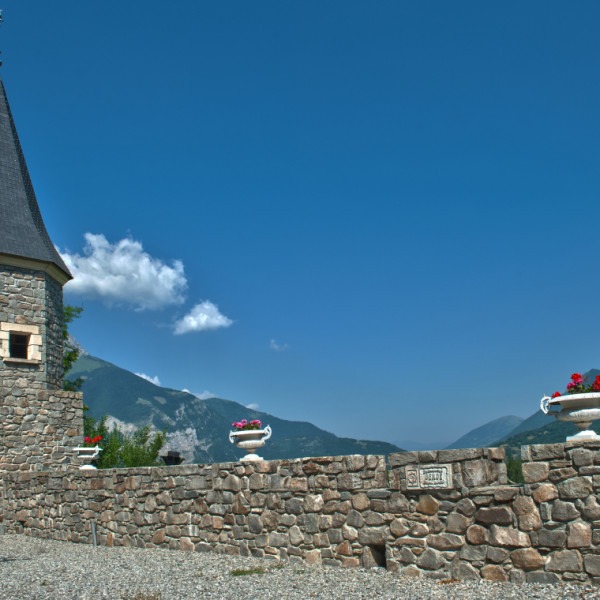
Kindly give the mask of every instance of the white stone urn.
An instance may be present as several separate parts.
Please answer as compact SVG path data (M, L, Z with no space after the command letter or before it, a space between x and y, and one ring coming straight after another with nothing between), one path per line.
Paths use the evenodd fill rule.
M266 440L270 439L272 432L270 426L266 426L265 428L261 429L242 430L232 431L229 434L229 440L239 448L244 450L248 453L240 460L244 462L249 461L258 461L264 459L256 454L256 449L264 446Z
M96 467L90 463L99 456L101 449L98 445L91 447L75 447L74 449L78 454L78 458L81 458L84 462L83 466L79 466L80 470L85 470L96 469Z
M595 440L600 440L600 436L591 429L591 425L593 421L600 419L600 392L586 392L588 393L571 394L567 394L552 398L548 396L544 396L541 401L541 410L546 414L554 415L558 420L568 422L574 423L581 431L575 435L566 437L566 441ZM551 410L554 408L558 410Z

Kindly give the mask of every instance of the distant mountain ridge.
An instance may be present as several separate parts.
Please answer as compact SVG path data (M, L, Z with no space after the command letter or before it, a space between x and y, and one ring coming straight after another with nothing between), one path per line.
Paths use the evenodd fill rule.
M244 453L229 443L228 436L233 421L243 418L261 420L264 425L270 425L273 430L273 436L259 453L266 459L355 454L384 454L400 451L397 446L384 442L359 440L338 437L307 422L288 421L263 412L249 409L236 402L219 398L201 399L190 393L161 387L137 375L101 359L85 354L76 361L68 375L69 379L83 378L84 404L89 407L90 415L96 418L109 415L119 423L138 427L149 424L159 430L168 431L168 449L179 450L188 462L201 463L222 462L239 460Z
M564 442L567 436L575 434L578 430L575 424L556 420L553 416L545 414L539 409L529 417L521 420L514 428L496 436L485 443L477 444L477 440L484 441L484 435L479 439L478 434L480 430L486 431L486 428L503 419L508 419L508 417L495 420L471 431L447 448L494 446L504 446L510 454L518 454L521 445L546 444ZM591 369L584 374L584 381L589 385L600 373L599 369ZM488 431L493 432L493 426Z
M447 447L448 449L461 448L476 448L489 446L494 442L510 433L524 421L521 417L511 415L496 419L472 430Z

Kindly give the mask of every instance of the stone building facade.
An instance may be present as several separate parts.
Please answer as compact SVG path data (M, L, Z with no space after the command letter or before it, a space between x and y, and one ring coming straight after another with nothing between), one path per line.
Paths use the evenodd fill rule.
M3 84L0 81L0 420L0 470L43 470L69 464L74 454L72 449L81 439L83 422L81 394L63 392L63 286L72 276L51 241L40 212Z

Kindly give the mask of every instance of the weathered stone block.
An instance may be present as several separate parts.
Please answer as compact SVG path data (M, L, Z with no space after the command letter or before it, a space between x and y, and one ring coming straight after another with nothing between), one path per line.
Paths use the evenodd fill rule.
M359 493L352 496L352 505L355 510L359 511L363 511L369 508L370 504L370 500L366 493Z
M481 570L481 574L482 578L489 581L498 582L507 582L509 578L506 572L502 567L495 565L485 565Z
M587 520L592 521L600 520L600 505L597 500L595 495L590 495L585 501L583 508L581 509L583 517Z
M483 527L479 525L471 525L467 530L466 534L466 538L469 543L476 545L487 544L489 539L488 530Z
M296 515L303 513L303 501L298 498L291 498L285 502L285 508L288 513Z
M573 477L573 478L560 482L557 487L560 499L568 499L587 498L592 492L593 488L591 479L588 477Z
M542 572L531 572L526 574L526 582L529 583L552 584L560 583L560 577L554 573Z
M470 517L474 515L477 508L471 499L467 498L463 498L457 503L456 508L457 511L465 516Z
M309 495L311 494L305 496L304 504L304 508L305 512L319 512L323 508L324 504L323 499L321 495Z
M581 572L583 569L583 563L581 555L577 550L562 550L553 553L547 558L546 570L552 572Z
M507 507L491 507L489 508L480 508L475 515L475 520L481 523L488 524L509 525L513 523L514 517L513 512Z
M546 529L542 529L538 531L538 543L540 547L557 548L563 548L566 543L566 531L563 529L550 530Z
M344 538L350 541L352 541L356 540L358 536L358 531L354 528L343 524L342 529L342 534Z
M538 461L560 459L565 459L565 445L560 443L556 444L542 444L529 446L529 452L532 460Z
M549 462L529 462L527 463L523 463L522 467L525 483L533 483L545 481L548 477L550 470Z
M577 471L571 467L563 467L561 468L555 468L549 473L548 480L553 483L557 483L564 480L569 479L577 475Z
M248 517L248 527L250 532L254 534L260 534L263 529L263 525L262 520L259 515L255 514L250 514Z
M500 548L489 546L487 552L487 557L488 561L495 563L503 563L509 560L510 552L504 548Z
M464 561L456 560L452 562L451 570L451 574L453 578L461 580L477 580L481 578L478 570L473 567L470 563Z
M589 554L584 557L584 561L585 571L589 574L593 576L600 576L600 556L593 554Z
M439 569L444 566L446 561L443 558L440 552L432 549L427 549L419 558L416 563L418 567L428 570L435 570Z
M423 514L430 515L434 515L438 510L440 504L438 500L432 496L427 494L428 495L421 495L418 502L416 506L417 511Z
M488 547L484 545L478 546L465 545L459 550L458 556L461 560L465 560L471 562L480 562L485 561L487 554Z
M471 519L459 513L454 512L448 515L446 531L449 533L464 534L471 523Z
M494 492L494 500L497 502L508 502L514 499L518 495L519 491L518 487L512 486L508 486L500 487Z
M563 522L572 521L580 516L580 512L578 511L573 503L559 500L555 500L552 506L551 512L553 520Z
M532 496L535 502L539 504L543 502L547 502L558 498L558 491L555 485L549 483L545 483L541 485L532 491Z
M381 527L366 527L358 531L358 543L365 545L380 545L385 543L388 537L387 528Z
M522 548L514 551L510 555L512 563L515 567L524 571L530 571L543 568L545 560L535 548Z
M579 548L588 547L591 545L592 537L592 532L590 524L580 521L579 522L571 523L567 526L567 548Z
M351 510L348 514L347 520L347 524L352 527L361 528L364 524L364 520L363 516L359 512L355 510Z
M461 548L464 544L464 537L453 534L433 534L428 536L426 540L428 545L433 548L440 550L452 550Z
M594 460L594 453L590 449L582 448L576 448L567 453L570 455L574 465L579 466L588 466L593 464Z
M490 544L505 547L527 547L531 546L530 538L527 534L510 527L500 527L494 524L490 528Z

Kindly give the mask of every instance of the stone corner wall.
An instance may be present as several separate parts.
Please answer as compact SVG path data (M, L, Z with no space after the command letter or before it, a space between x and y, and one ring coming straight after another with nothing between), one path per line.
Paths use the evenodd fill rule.
M8 389L4 388L0 390L0 417L3 431L0 458L0 471L42 471L52 469L65 469L78 464L73 448L81 445L83 436L83 402L81 393L58 390L32 389L23 381Z

